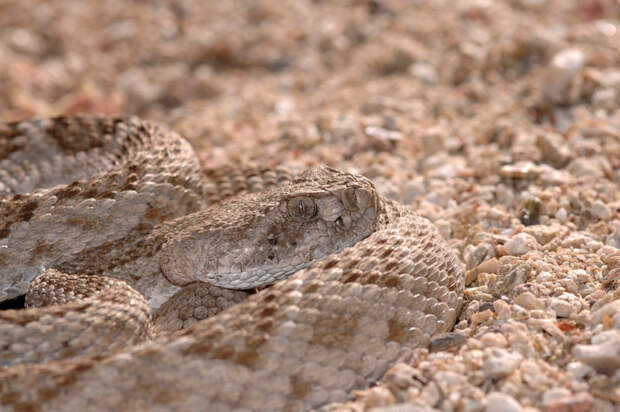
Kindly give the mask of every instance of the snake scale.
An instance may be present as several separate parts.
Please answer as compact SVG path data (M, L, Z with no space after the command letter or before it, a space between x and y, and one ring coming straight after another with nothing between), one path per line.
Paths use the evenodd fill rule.
M429 221L416 215L410 208L378 195L372 183L366 178L325 167L315 167L296 175L282 169L230 165L211 169L202 167L188 142L167 128L135 118L73 116L0 124L0 302L26 294L26 309L0 310L0 403L2 410L157 410L308 410L346 399L350 389L366 387L381 376L393 362L453 326L462 300L463 282L461 262ZM274 283L251 294L246 290Z

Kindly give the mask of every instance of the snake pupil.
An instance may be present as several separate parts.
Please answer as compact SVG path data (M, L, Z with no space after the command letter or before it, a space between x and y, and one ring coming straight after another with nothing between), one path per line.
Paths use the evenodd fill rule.
M338 229L343 229L344 225L344 223L342 217L338 217L335 222L336 225Z
M303 196L299 196L288 201L288 211L289 215L297 220L304 221L310 221L316 216L318 212L318 208L314 200L311 198Z

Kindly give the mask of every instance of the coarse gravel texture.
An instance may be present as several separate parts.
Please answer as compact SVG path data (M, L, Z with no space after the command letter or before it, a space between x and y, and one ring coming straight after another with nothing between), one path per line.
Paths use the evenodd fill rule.
M376 386L352 393L350 402L325 408L342 411L489 411L608 412L620 410L620 33L620 3L616 0L480 0L218 1L98 1L68 0L53 2L0 0L0 118L4 121L79 112L133 114L165 124L187 137L198 150L205 165L214 166L231 160L303 168L319 162L372 177L382 193L409 205L433 221L458 251L467 269L464 310L453 332L436 338L430 347L394 366Z

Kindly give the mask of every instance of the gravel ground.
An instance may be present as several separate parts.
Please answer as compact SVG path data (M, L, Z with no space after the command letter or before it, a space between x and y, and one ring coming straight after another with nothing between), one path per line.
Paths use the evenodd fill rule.
M409 204L434 222L459 252L467 268L465 306L453 333L436 338L430 347L394 366L375 387L352 393L351 402L327 408L342 411L489 411L608 412L620 410L620 39L620 3L616 0L373 0L276 2L271 0L216 2L194 0L133 2L68 0L52 2L0 0L0 119L5 121L68 113L134 114L165 123L191 140L207 166L239 161L304 168L321 162L371 177L383 194Z

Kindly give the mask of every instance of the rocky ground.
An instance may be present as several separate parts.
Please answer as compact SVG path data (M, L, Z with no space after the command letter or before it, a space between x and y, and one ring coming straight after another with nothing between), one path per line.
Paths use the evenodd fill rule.
M431 347L393 367L375 387L353 393L351 402L329 408L350 411L587 411L608 412L620 410L620 61L620 3L616 0L371 0L278 2L269 0L217 2L193 0L135 2L66 0L53 2L0 0L0 119L6 121L65 113L88 112L134 114L165 123L191 140L209 167L235 160L301 168L321 162L371 177L383 194L408 204L433 221L459 252L467 268L465 306L453 333L435 339Z

